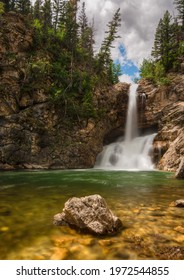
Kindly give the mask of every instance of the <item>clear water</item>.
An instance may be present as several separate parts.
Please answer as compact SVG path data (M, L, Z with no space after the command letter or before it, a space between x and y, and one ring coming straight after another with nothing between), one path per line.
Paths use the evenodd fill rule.
M146 172L104 171L91 169L93 170L87 170L16 172L0 172L0 259L36 259L40 260L45 259L95 259L155 259L182 258L182 255L177 255L173 248L184 248L184 209L171 207L169 206L172 201L179 199L184 198L184 187L183 180L175 180L172 173L168 173L153 171ZM103 196L114 213L122 220L124 227L121 233L115 236L105 237L93 236L89 234L83 234L67 227L57 227L52 224L53 216L57 213L62 211L65 201L74 196L78 197L97 193Z

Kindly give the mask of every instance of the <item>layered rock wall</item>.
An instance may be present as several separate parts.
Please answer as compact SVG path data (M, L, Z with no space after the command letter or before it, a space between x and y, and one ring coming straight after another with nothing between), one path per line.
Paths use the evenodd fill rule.
M40 59L47 59L38 51L33 50L33 32L30 26L27 26L26 19L18 14L11 12L0 18L0 24L2 27L0 35L0 141L0 169L29 168L86 168L93 167L97 155L102 149L104 136L117 125L117 119L119 119L119 126L123 122L126 117L126 109L121 110L127 106L128 92L129 85L125 84L121 84L114 88L108 87L97 89L94 93L93 100L94 106L98 113L102 112L97 118L91 119L84 119L79 122L78 119L72 120L65 115L65 109L59 105L52 102L47 91L50 81L49 75L39 84L35 84L34 80L30 82L27 78L28 69L31 63Z
M141 82L138 90L139 94L139 126L143 128L150 128L157 127L157 135L154 142L154 158L156 165L157 169L172 171L176 171L180 164L184 156L184 77L183 73L171 74L170 73L169 78L171 82L169 86L155 86L147 81L143 80Z
M84 119L80 121L65 117L65 109L50 101L47 88L50 84L49 74L41 83L35 85L34 80L29 84L27 80L28 68L31 62L40 58L39 52L33 55L33 31L26 23L25 19L15 13L10 13L0 18L1 31L0 36L0 169L25 168L88 168L93 167L97 154L102 151L103 145L115 141L119 136L123 136L127 112L129 84L120 83L113 87L96 88L93 97L93 105L99 114L97 118ZM176 171L181 164L184 152L184 74L180 72L169 75L171 82L169 86L157 86L145 80L140 80L138 91L139 126L141 133L158 132L154 142L154 160L158 169ZM41 57L41 60L50 58Z

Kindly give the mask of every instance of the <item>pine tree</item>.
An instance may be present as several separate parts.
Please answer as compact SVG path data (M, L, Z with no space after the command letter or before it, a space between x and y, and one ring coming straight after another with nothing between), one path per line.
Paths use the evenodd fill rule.
M47 32L49 28L52 28L52 15L51 0L45 0L45 2L43 6L42 5L43 22L43 26L44 32Z
M156 61L160 60L162 57L164 52L163 47L163 43L162 45L163 39L163 21L161 18L156 29L154 43L154 45L152 49L152 53L151 54Z
M10 10L13 11L15 10L16 4L16 0L10 0Z
M166 11L164 15L163 19L160 20L156 30L154 44L154 46L152 50L152 55L156 62L157 61L161 61L166 71L167 71L172 68L173 60L173 47L175 43L174 30L174 26L172 23L172 17L168 11Z
M55 32L56 32L56 30L58 26L60 13L61 11L61 1L59 0L53 0L53 24Z
M82 8L81 12L79 16L79 33L80 37L79 44L82 49L84 49L87 54L91 57L93 56L94 35L94 23L90 26L89 27L88 20L86 14L85 6L85 2L82 3Z
M181 24L183 31L184 29L184 0L174 0L174 3L176 8L178 12L178 16L177 17L179 21Z
M117 33L118 29L121 25L120 9L118 9L115 13L112 20L107 24L108 29L109 30L105 32L107 35L102 43L102 45L99 54L98 53L99 59L99 70L100 70L104 67L106 68L107 72L111 72L110 70L112 61L111 56L111 48L113 48L113 41L118 38L120 38L120 36L117 36Z
M70 50L72 53L76 48L78 40L78 28L77 17L78 5L77 7L78 0L71 0L69 1L63 1L63 2L60 9L61 10L59 20L58 25L63 35L62 34L63 40L63 42L69 51Z
M38 19L40 22L42 18L42 13L41 9L42 5L42 0L36 0L33 8L33 15L34 19Z
M178 59L180 56L180 51L181 37L182 39L181 34L181 30L179 25L177 19L175 19L173 25L172 24L173 34L173 43L172 48L173 64L174 68L176 68L177 70L178 64Z
M94 44L95 44L94 33L94 19L93 21L88 28L88 35L87 48L88 52L91 57L92 59L94 54L93 48Z
M4 5L3 4L4 10L5 12L9 12L10 10L10 2L12 1L8 0L1 0L0 3L1 1Z
M20 1L14 0L1 0L0 3L1 1L4 5L5 12L14 11L15 10L16 2L18 3Z
M85 2L82 3L82 8L81 12L79 16L79 21L80 33L81 37L82 37L88 27L88 20L86 14L85 6Z
M30 0L17 0L16 3L16 7L17 11L25 15L29 14L31 10L31 4Z

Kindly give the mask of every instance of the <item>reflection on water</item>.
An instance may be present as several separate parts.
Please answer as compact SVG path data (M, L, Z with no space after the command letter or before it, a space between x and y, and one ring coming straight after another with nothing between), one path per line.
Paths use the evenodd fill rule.
M171 207L169 206L172 201L177 199L184 198L184 192L183 181L175 180L172 173L156 172L133 172L115 171L83 170L72 171L2 172L0 174L0 259L96 259L184 259L184 209ZM124 228L121 233L116 236L106 237L98 237L87 234L83 234L67 227L55 227L52 223L53 216L57 213L62 211L65 201L74 196L78 197L97 193L104 197L112 210L123 222Z

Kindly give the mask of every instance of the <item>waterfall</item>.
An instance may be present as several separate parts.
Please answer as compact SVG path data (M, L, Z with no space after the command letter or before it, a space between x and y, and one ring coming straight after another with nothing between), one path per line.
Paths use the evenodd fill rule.
M130 89L126 124L125 131L125 136L123 141L121 137L114 143L104 146L103 150L97 157L96 162L94 168L104 169L125 170L150 170L154 168L151 159L150 154L152 147L153 140L156 134L151 134L143 136L138 136L137 112L137 108L136 91L138 86L136 84L132 84Z
M125 130L125 142L131 142L136 136L137 138L138 133L137 116L137 108L136 93L138 85L137 84L133 84L131 85L131 89L130 91L128 105L127 118Z

